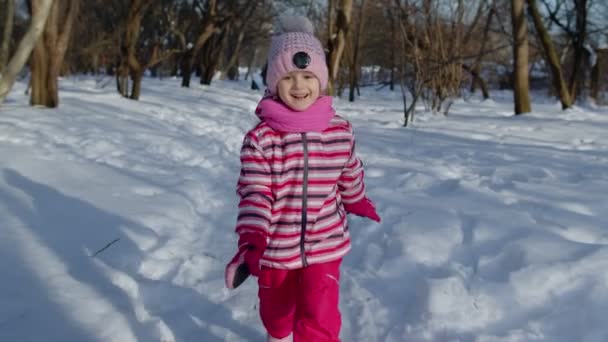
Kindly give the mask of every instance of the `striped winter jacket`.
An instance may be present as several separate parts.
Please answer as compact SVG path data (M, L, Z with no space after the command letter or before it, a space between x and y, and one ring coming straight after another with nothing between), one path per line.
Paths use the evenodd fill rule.
M312 264L333 261L341 258L350 250L351 245L345 212L342 203L355 203L365 197L362 164L355 154L355 143L351 123L335 115L324 132L285 133L274 130L266 122L261 122L245 136L241 152L241 171L236 190L240 199L236 233L257 232L267 237L268 246L260 262L263 266L286 269L296 269Z

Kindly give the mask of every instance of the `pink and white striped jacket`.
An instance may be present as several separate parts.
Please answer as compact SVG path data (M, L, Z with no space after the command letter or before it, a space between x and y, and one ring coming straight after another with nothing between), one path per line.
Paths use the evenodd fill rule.
M268 245L259 265L275 268L296 269L312 264L333 261L341 258L352 248L343 203L354 203L364 198L365 194L362 163L355 154L355 142L351 124L340 116L333 116L325 129L319 132L286 133L275 130L266 122L262 122L246 134L241 151L241 172L236 189L240 199L236 233L259 233L267 238Z

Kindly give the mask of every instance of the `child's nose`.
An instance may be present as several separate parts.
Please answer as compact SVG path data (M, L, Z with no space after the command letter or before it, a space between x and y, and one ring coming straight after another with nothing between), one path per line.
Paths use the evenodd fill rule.
M303 81L300 77L296 77L294 78L294 82L293 84L294 88L299 89L302 85L303 87Z

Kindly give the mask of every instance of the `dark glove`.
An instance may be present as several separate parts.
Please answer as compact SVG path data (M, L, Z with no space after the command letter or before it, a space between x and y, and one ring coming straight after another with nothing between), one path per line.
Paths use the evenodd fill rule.
M254 233L242 233L239 239L239 247L237 252L230 262L227 265L225 271L225 279L226 287L230 289L236 288L244 282L248 277L250 275L258 276L260 271L260 260L263 255L267 245L266 238L260 234Z

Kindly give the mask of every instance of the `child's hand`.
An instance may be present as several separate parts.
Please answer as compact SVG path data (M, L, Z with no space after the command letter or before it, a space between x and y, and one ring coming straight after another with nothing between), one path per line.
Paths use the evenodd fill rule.
M245 233L241 235L239 242L239 249L235 255L226 267L225 274L225 278L226 288L233 289L237 287L245 281L249 275L259 276L260 268L259 262L264 253L266 245L266 240L259 234Z
M357 202L351 204L343 203L344 209L348 212L359 216L368 218L379 223L381 220L376 211L375 205L365 196L363 199Z

